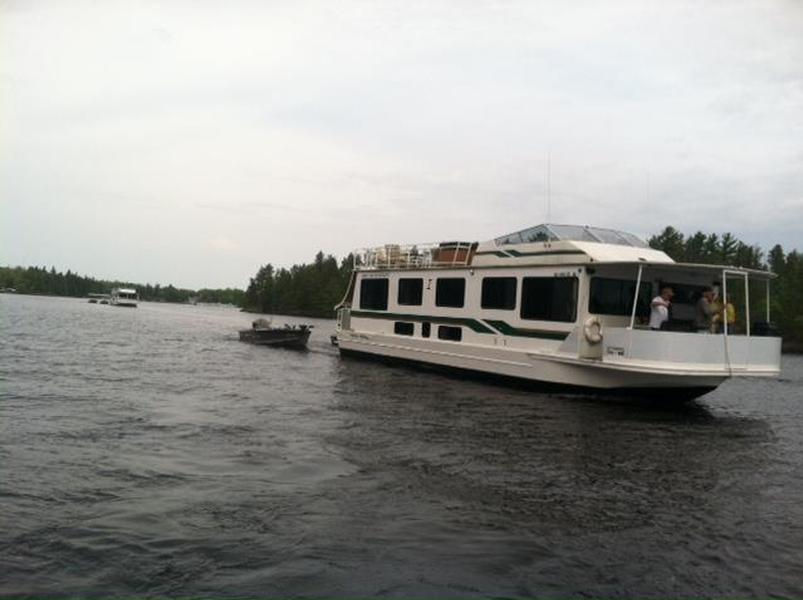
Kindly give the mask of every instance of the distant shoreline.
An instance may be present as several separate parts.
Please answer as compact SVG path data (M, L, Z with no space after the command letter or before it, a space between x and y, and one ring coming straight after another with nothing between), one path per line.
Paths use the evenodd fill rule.
M0 295L19 296L31 296L38 297L59 298L83 300L87 300L91 297L82 295L70 295L54 294L35 292L16 292L0 291ZM192 305L193 303L185 301L157 300L149 299L146 300L140 299L139 302L149 302L163 304ZM211 304L230 305L228 304L218 303L198 302L198 304ZM239 308L238 306L231 304L235 308Z
M245 313L260 315L279 316L302 317L329 320L335 320L336 316L333 309L330 313L328 310L326 315L319 313L314 313L306 311L301 311L295 312L286 310L280 313L269 313L260 311L247 307L242 307L240 310Z

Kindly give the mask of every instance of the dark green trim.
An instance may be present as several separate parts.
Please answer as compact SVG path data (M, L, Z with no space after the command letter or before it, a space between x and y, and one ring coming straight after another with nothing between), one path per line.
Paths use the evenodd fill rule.
M558 332L543 330L520 328L516 328L501 320L490 320L486 319L485 322L505 335L520 337L528 337L546 339L563 340L567 338L569 333Z
M436 324L457 325L465 326L478 333L492 334L496 333L493 329L507 336L526 337L546 339L563 340L568 337L568 333L534 329L516 328L501 320L484 320L486 324L493 328L491 329L478 320L469 318L447 317L370 311L352 310L351 317L372 318L386 320L424 322L431 322Z
M516 258L530 256L566 255L586 255L585 252L578 250L551 250L527 252L521 252L514 249L502 251L501 250L476 252L474 256L489 255L493 255L502 258Z
M516 250L507 250L506 252L515 257L534 256L559 255L586 255L586 253L580 250L556 250L544 251L524 252L520 252Z
M476 319L449 317L441 317L426 315L421 315L407 314L354 310L350 312L352 317L373 318L386 320L424 322L428 322L452 325L462 325L468 327L478 333L494 334L495 332Z

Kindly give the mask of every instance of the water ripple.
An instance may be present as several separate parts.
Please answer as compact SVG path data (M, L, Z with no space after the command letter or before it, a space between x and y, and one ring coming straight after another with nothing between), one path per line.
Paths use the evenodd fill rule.
M229 309L143 303L135 312L73 300L0 295L0 339L4 341L0 378L0 594L23 596L385 596L514 598L523 596L802 597L803 498L803 359L785 356L782 379L731 382L687 407L602 402L590 397L531 393L339 358L328 342L332 322L317 321L309 353L281 352L239 344L235 331L250 324L251 317Z

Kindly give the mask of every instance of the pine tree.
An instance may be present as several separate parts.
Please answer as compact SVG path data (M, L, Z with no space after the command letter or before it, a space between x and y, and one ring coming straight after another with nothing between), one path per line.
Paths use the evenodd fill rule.
M651 237L649 241L649 245L656 249L662 250L672 258L677 261L683 260L684 250L684 236L673 227L667 226L661 234Z

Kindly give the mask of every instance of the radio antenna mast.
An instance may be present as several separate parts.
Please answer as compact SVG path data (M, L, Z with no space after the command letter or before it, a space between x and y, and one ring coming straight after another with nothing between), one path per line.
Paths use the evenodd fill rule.
M547 211L547 215L546 222L549 223L551 222L551 151L548 151L547 161L546 178L546 189Z

